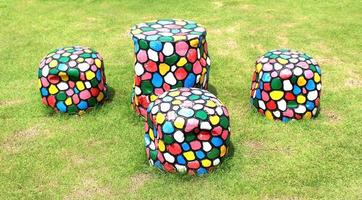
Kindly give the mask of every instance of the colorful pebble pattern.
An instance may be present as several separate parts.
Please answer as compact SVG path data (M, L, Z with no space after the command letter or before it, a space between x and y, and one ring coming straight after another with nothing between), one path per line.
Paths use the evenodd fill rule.
M178 88L166 92L160 95L155 101L150 103L147 112L147 121L145 124L145 136L146 154L151 165L168 172L177 173L187 173L193 175L201 175L207 173L221 163L228 151L230 135L229 116L227 108L212 94L205 90L197 88Z
M86 47L75 46L56 49L43 58L40 63L38 71L39 87L42 98L42 102L55 110L55 111L65 113L79 113L80 111L84 111L101 103L107 98L107 91L106 80L104 72L103 59L96 51Z
M313 58L304 53L286 49L282 49L268 52L256 61L256 65L255 72L253 73L251 89L251 103L256 107L259 112L263 114L269 119L280 120L284 122L294 119L309 119L318 115L320 106L321 78L321 71L319 66Z
M159 20L138 24L131 29L131 33L134 44L134 50L136 59L135 66L134 84L131 101L133 106L137 113L146 118L148 105L151 101L155 100L157 96L171 89L183 87L194 87L207 89L210 60L208 54L206 38L206 32L204 28L194 22L185 20L175 20Z

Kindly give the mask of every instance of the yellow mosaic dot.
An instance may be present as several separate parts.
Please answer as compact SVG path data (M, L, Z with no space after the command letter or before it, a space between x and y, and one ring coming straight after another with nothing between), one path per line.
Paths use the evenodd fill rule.
M321 79L319 74L318 73L314 73L314 79L316 83L319 83Z
M150 96L150 100L153 101L155 101L157 98L157 96L153 94Z
M49 88L49 93L52 94L56 94L58 91L57 87L55 85L51 84Z
M76 84L77 89L81 91L85 89L84 83L81 81L77 81Z
M156 120L158 124L162 124L164 122L165 118L164 114L160 113L157 113L156 118Z
M227 150L227 149L225 145L222 145L220 148L220 156L222 157L226 154Z
M85 49L84 52L87 53L92 53L92 51L88 49Z
M303 117L303 119L311 119L312 115L312 113L308 111L308 113L307 111Z
M58 64L57 60L53 60L49 63L49 67L53 68L54 67L58 65Z
M185 120L183 118L179 117L178 116L174 122L174 126L177 128L182 129L185 123Z
M189 161L196 159L195 158L194 152L190 151L186 151L188 152L184 152L183 154L185 158Z
M71 53L67 52L65 53L63 53L62 56L67 57L71 55Z
M212 115L214 116L210 116L210 121L212 125L215 125L219 123L219 117L216 115Z
M161 140L159 140L158 145L158 149L162 152L166 151L165 150L165 145L163 141Z
M100 92L97 97L97 101L100 102L104 99L104 96L103 92Z
M179 95L181 93L178 91L173 91L169 93L169 97L170 96L174 97Z
M86 76L87 80L91 80L95 77L95 73L91 71L87 71L86 74Z
M153 141L154 139L154 133L152 128L148 130L150 131L148 132L149 134L150 139Z
M98 68L101 68L102 63L99 59L95 59L95 63Z
M198 39L194 39L190 41L190 46L195 47L197 47L199 43L199 40Z
M304 103L305 103L306 99L306 97L302 95L298 95L297 98L297 102L301 104Z
M187 39L186 36L180 36L182 35L178 36L174 35L176 36L173 36L174 40L177 41L183 40Z
M62 80L63 81L68 81L69 79L68 75L64 72L59 72L59 76Z
M277 58L277 61L281 64L286 64L289 62L285 59L279 58Z
M159 71L161 75L165 75L170 69L170 66L164 63L161 63L159 66Z
M40 79L38 79L38 88L40 89L42 86Z
M72 104L72 99L73 98L69 97L65 100L65 104L68 106Z
M184 57L180 58L180 59L177 63L176 65L179 67L180 67L184 66L187 62L187 59Z
M201 161L203 167L210 167L212 163L209 159L205 159Z
M270 120L273 120L273 116L271 112L270 112L268 109L265 113L266 118Z
M172 103L174 105L180 105L182 102L179 100L173 100Z
M80 63L84 62L84 58L79 58L78 57L77 62Z
M216 107L216 106L215 102L214 102L210 100L208 100L206 104L206 106L211 107Z
M256 66L256 72L259 73L260 72L262 68L262 64L258 63Z
M297 83L298 86L304 86L306 83L307 82L303 76L302 76L298 78Z
M279 100L283 97L284 93L283 91L274 91L270 92L270 97L274 100Z

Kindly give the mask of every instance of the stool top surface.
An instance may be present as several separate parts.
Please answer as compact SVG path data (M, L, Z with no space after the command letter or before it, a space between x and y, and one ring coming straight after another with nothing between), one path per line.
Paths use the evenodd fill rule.
M149 41L174 42L194 39L202 36L206 36L206 32L205 28L195 22L187 20L175 19L163 19L159 20L150 21L138 24L132 27L130 32L132 36L138 39L143 39Z

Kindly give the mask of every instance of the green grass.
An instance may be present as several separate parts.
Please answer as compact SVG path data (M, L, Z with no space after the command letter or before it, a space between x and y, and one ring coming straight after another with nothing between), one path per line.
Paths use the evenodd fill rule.
M197 199L360 199L362 195L362 107L361 103L362 95L362 4L358 1L267 1L206 1L184 0L174 4L169 1L64 1L22 1L0 0L0 199L54 199L65 198L154 199L158 198ZM127 32L133 24L158 18L181 18L194 20L204 25L208 31L209 50L212 61L210 82L219 97L231 111L232 139L234 153L214 173L203 177L185 177L163 174L148 166L143 145L143 123L130 108L129 104L133 73L133 46ZM287 124L271 122L252 111L249 105L249 91L255 59L268 50L283 47L304 51L313 56L321 66L323 84L320 116L315 120L292 122ZM52 114L41 104L36 72L40 59L52 49L70 45L83 45L92 47L104 56L108 84L116 91L113 100L102 107L80 117L56 114Z

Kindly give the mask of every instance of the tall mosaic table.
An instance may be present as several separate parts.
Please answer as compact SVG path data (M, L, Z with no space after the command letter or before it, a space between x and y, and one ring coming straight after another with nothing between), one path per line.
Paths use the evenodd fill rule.
M148 105L162 93L171 89L183 87L191 88L191 87L207 89L210 64L210 60L208 53L206 38L206 29L192 21L184 20L168 19L166 20L156 20L138 24L131 29L131 33L134 46L134 50L136 59L134 67L135 71L134 79L134 83L131 100L132 106L138 114L146 118Z

